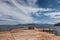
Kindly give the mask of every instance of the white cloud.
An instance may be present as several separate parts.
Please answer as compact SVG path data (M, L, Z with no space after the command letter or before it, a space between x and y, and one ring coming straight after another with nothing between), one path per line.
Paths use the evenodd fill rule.
M21 3L20 4L15 1L17 0L9 0L8 1L12 2L14 6L11 6L5 3L4 1L6 1L8 0L3 0L3 1L0 1L0 19L5 20L5 21L0 22L1 25L1 23L3 24L7 23L5 24L14 24L18 23L16 24L21 23L35 23L34 19L35 18L31 17L31 13L35 13L37 15L39 14L35 12L40 11L52 11L54 9L46 8L48 9L42 8L32 7L32 5L36 5L34 4L38 1L36 0L31 1L33 0L27 0L27 2L28 2L30 6L27 5L24 1L25 0L20 0ZM25 5L20 5L23 4ZM31 5L31 3L32 3L32 4ZM10 16L10 17L9 18L9 16Z
M50 13L43 14L50 17L51 18L60 18L60 12L54 12Z
M60 4L60 0L56 0L58 4L59 2Z
M27 1L30 7L31 6L35 6L35 5L37 1L38 0L27 0Z

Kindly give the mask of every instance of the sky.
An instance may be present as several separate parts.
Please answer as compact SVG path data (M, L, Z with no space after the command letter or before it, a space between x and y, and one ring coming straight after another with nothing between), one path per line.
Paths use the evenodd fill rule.
M31 23L42 24L54 24L60 22L60 0L0 0L0 25L9 25L22 24L27 24Z

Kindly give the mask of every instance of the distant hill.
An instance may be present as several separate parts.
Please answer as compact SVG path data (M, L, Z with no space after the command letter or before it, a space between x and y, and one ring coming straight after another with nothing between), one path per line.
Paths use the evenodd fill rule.
M27 27L31 26L32 27L39 27L37 28L44 27L52 27L54 25L50 24L20 24L16 25L0 25L0 31L4 31L13 29L14 28L18 28Z
M60 26L60 23L57 23L53 26Z

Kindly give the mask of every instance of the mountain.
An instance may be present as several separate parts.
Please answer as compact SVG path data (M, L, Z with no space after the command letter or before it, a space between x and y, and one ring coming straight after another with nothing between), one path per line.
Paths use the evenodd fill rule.
M57 23L53 26L60 26L60 23Z
M51 24L19 24L17 25L0 25L0 31L7 31L8 29L8 31L14 28L18 28L29 27L39 27L37 28L46 27L53 27L53 25Z

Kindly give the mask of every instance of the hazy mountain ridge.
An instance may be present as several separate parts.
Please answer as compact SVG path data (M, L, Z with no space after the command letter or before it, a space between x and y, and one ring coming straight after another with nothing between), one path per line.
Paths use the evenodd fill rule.
M0 25L0 30L3 31L10 30L14 28L18 28L29 27L39 27L37 28L44 27L53 27L53 25L51 24L20 24L16 25Z

